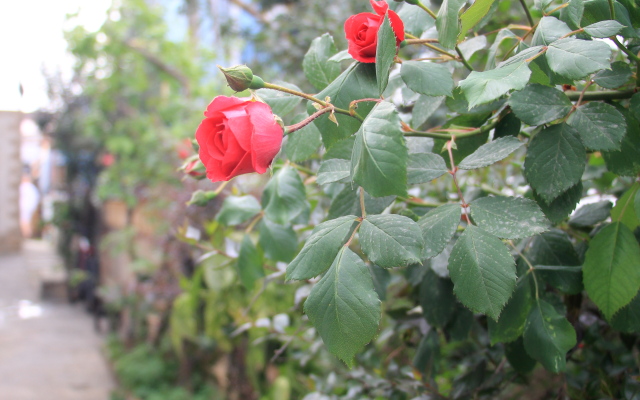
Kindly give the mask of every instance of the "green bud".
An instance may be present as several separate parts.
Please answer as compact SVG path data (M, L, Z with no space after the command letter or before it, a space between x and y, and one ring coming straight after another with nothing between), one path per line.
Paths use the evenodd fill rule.
M254 76L251 70L245 65L239 65L234 67L226 68L218 67L222 72L224 74L228 84L231 89L237 92L243 91L249 89L251 86Z
M265 87L265 84L263 80L259 76L255 75L254 74L251 83L249 87L251 89L260 89Z
M420 0L404 0L406 3L414 5L418 5L420 2Z
M191 198L187 204L188 205L195 205L203 207L207 205L209 201L216 197L217 193L213 191L208 191L198 190L193 193Z

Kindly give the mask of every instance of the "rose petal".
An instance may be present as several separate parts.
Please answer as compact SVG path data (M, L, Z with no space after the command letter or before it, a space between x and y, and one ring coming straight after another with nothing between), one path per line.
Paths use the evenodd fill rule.
M226 177L222 180L228 180L234 177L239 175L248 173L255 172L252 166L252 159L251 154L247 152L243 154L240 158L226 160L222 163L220 167L220 172Z
M237 114L235 117L229 118L225 121L227 128L235 137L240 146L246 151L251 151L251 137L253 129L250 118L243 108L242 115ZM227 112L224 113L227 115Z
M374 0L370 0L370 3L375 12L380 15L384 15L387 11L389 7L386 1L382 0L378 1Z
M393 30L396 37L397 45L405 39L404 26L402 19L393 11L391 9L388 13L389 19Z
M245 99L234 97L220 96L216 96L208 106L204 114L207 118L213 116L212 114L218 111L222 111L227 109L238 105L243 103L247 100Z
M273 159L280 150L283 137L283 131L280 125L275 122L274 116L269 106L265 103L255 102L247 106L247 111L251 118L254 129L252 139L252 165L256 172L263 173L267 170Z

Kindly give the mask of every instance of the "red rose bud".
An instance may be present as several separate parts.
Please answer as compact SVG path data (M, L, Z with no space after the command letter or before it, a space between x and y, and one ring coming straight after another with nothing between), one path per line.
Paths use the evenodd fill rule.
M346 21L344 26L345 30L345 35L348 42L348 53L356 60L365 63L374 63L376 57L377 37L378 31L384 20L385 13L388 15L393 31L396 37L396 47L404 40L404 24L398 15L393 11L388 9L388 4L383 0L381 1L369 0L376 14L370 13L362 13L351 16Z
M210 104L205 112L205 118L201 123L196 132L196 138L200 146L199 153L200 158L206 168L206 175L212 182L227 181L238 175L255 172L262 174L266 172L272 161L280 150L283 137L283 129L277 122L269 106L265 103L232 97L218 96Z
M204 178L205 174L205 169L204 165L201 161L197 159L188 160L181 168L185 173L193 177L198 178Z

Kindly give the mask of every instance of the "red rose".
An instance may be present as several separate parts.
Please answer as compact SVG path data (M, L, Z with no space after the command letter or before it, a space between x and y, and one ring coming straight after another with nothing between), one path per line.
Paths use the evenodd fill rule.
M265 103L232 97L217 96L209 105L204 113L205 117L196 131L196 138L200 147L199 156L206 168L208 178L214 182L221 181L227 181L238 175L254 172L261 173L265 172L280 149L283 136L283 129L277 122L269 106Z
M356 60L365 63L374 63L376 55L377 37L378 31L384 19L385 13L387 13L393 30L396 37L396 45L399 45L404 39L404 25L401 19L394 11L388 10L388 5L384 0L380 1L370 0L372 6L376 13L362 13L354 15L347 19L344 26L346 38L348 42L348 53Z

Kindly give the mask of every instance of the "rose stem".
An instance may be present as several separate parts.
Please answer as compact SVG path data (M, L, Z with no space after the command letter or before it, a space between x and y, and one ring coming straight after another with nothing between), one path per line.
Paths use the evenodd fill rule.
M478 135L489 131L495 127L499 123L499 118L496 118L487 124L481 127L470 130L450 129L435 129L427 131L416 131L406 124L403 124L404 136L411 137L428 137L438 139L450 140L454 134L456 138L463 138Z
M362 122L364 119L356 113L352 114L349 110L338 108L325 101L321 100L310 95L305 93L270 83L266 82L264 84L264 88L271 89L287 93L301 97L314 102L323 106L332 108L336 113L347 115L356 118Z
M332 110L332 107L326 107L316 112L302 121L293 125L287 126L286 125L284 135L290 134L298 130L303 128L310 123L319 116Z
M457 56L429 43L425 42L422 42L421 44L437 52L448 56L452 59L454 59L454 60L458 58ZM420 39L406 32L405 33L405 37L409 37L408 38L413 40L418 39Z
M465 201L461 189L457 180L456 174L458 169L455 165L453 156L452 152L452 148L454 137L452 137L446 144L450 160L451 169L449 172L452 177L458 193L461 203L461 205L464 209L464 215L467 222L470 226L472 224L467 211L468 204Z

